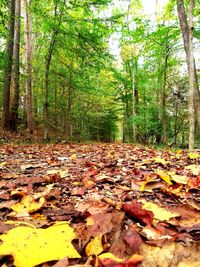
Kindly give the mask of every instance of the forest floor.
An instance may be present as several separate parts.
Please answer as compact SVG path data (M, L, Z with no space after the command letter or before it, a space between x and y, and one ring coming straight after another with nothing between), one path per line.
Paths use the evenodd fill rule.
M200 152L196 151L192 153L182 150L156 150L152 148L137 145L119 144L40 144L26 145L6 144L0 146L0 241L0 266L32 267L38 265L45 267L49 266L60 267L68 266L125 267L143 266L148 267L200 266Z

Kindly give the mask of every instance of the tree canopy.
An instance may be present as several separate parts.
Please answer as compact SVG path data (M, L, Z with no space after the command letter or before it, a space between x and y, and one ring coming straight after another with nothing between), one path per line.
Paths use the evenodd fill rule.
M31 134L42 136L46 139L74 141L84 141L89 140L109 142L119 140L126 142L138 142L150 144L158 144L187 146L189 142L189 135L194 137L194 145L199 143L200 125L199 113L200 109L198 82L199 48L199 5L195 5L195 1L171 0L165 5L160 6L162 1L156 1L154 12L146 13L148 1L132 0L99 0L69 1L53 0L49 1L27 0L18 0L6 1L0 0L0 88L2 93L0 98L2 125L5 130L23 132L27 131ZM188 98L190 96L190 110L188 104ZM194 58L194 64L190 59Z

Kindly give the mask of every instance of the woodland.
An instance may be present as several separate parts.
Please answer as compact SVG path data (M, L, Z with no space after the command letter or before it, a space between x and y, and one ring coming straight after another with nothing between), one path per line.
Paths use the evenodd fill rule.
M133 267L200 267L200 234L200 95L199 86L200 52L200 2L195 0L44 0L0 0L0 183L0 266L5 267Z
M116 0L50 1L0 0L0 88L2 93L0 100L1 108L1 124L3 130L30 134L30 138L36 136L45 140L73 142L96 141L110 142L114 141L131 142L158 145L165 145L194 148L199 145L200 122L200 102L198 78L199 62L199 1L189 1L170 1L163 7L156 0L155 11L150 15L145 13L145 3L138 0Z

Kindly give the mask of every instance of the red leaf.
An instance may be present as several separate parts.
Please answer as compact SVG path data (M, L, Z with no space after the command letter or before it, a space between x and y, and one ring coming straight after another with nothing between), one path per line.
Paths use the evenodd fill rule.
M138 221L142 224L144 225L148 225L152 224L153 218L153 213L142 208L141 204L137 202L133 202L129 204L123 204L122 208L126 215L133 219L137 220Z

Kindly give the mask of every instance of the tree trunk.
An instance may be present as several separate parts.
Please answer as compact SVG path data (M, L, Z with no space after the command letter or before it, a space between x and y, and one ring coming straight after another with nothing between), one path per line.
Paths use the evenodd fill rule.
M26 106L25 104L26 110L26 119L28 132L32 134L33 132L33 120L32 101L32 43L33 41L31 29L32 27L31 18L29 12L29 8L30 2L27 1L29 0L24 0L25 18L24 16L25 32L25 55L26 71L25 69L26 75Z
M55 32L52 36L52 38L49 47L46 59L46 63L45 80L45 97L44 110L45 124L44 122L45 127L44 134L44 138L46 141L49 137L49 78L50 68L52 57L54 47L55 43L55 34L56 36Z
M14 39L13 58L13 76L12 91L12 95L10 113L10 128L12 131L16 131L17 129L18 114L19 100L20 79L20 68L19 70L20 62L20 26L21 6L21 0L16 0L15 7L15 20Z
M182 34L186 56L187 63L188 69L188 74L190 71L190 55L189 50L190 52L189 38L190 40L189 33L189 27L188 23L185 9L184 2L183 0L176 0L177 6L178 15L182 32ZM193 58L193 63L191 66L191 68L193 68L192 72L194 73L194 107L196 115L197 124L198 128L198 133L200 137L200 94L199 89L198 80L195 62L195 58L194 60ZM192 55L193 57L194 58L194 55Z
M167 74L168 60L169 54L168 56L168 52L166 52L164 63L163 77L163 81L162 96L162 119L163 135L163 143L166 144L167 144L168 137L167 128L167 121L166 104L166 90Z
M45 92L44 111L44 139L47 140L48 140L49 136L49 79L50 69L52 58L54 48L56 40L56 36L58 35L58 31L59 30L55 29L52 34L52 35L46 58L46 62L45 79ZM55 6L54 18L56 19L57 15L57 3ZM59 23L60 25L60 22Z
M194 139L195 125L194 106L194 90L195 90L194 86L195 82L194 65L193 46L193 18L194 0L190 0L189 17L189 62L189 89L188 104L189 124L189 150L195 149L194 148Z
M66 135L68 140L71 140L72 138L72 83L71 85L72 79L72 74L71 71L69 75L68 86L67 96L66 111Z
M12 72L13 56L13 50L14 34L15 14L15 0L10 0L10 8L8 26L8 35L6 53L6 63L4 73L4 83L3 102L3 112L2 125L4 129L9 129L10 101L10 96L11 76Z

